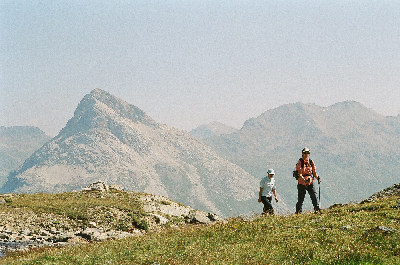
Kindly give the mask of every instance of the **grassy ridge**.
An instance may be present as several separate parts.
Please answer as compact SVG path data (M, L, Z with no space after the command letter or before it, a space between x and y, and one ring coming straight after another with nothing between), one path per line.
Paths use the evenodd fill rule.
M145 236L76 246L57 249L43 249L6 257L0 260L2 264L158 264L400 264L400 210L396 207L398 198L392 197L365 204L349 205L328 210L321 214L305 214L297 216L293 215L288 217L278 216L259 217L252 221L244 221L240 218L232 219L226 223L209 226L192 226L179 229L170 229L155 233L149 233ZM376 226L385 226L397 230L392 232L375 231Z
M54 194L36 193L38 194L18 194L5 199L6 204L0 205L0 211L6 212L13 208L20 209L28 209L40 214L53 214L66 217L71 221L76 223L82 227L86 227L90 221L92 221L103 224L109 228L117 228L123 230L128 230L132 223L132 220L139 220L143 213L142 203L139 200L140 193L112 191L107 193L95 192L69 192ZM112 208L128 213L127 216L120 216L111 218L103 213ZM125 229L121 229L122 225Z
M22 208L26 207L31 209L36 212L62 214L66 215L72 218L74 217L78 217L82 219L90 219L90 216L85 212L89 208L98 206L115 207L124 210L128 210L138 212L142 212L141 205L136 198L134 193L130 194L125 192L112 192L108 193L92 192L64 192L66 193L50 194L41 193L31 194L19 194L11 198L6 200L9 206L17 208Z

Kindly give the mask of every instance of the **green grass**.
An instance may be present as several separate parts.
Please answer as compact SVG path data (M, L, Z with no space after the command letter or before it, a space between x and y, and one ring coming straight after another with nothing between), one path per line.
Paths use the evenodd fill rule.
M0 211L6 211L12 208L24 209L29 209L37 213L45 214L50 213L67 217L68 219L80 222L82 226L86 226L90 221L110 223L110 218L103 213L111 209L117 209L127 213L128 218L133 220L121 220L115 224L115 228L120 228L123 224L127 228L123 230L128 230L132 224L132 221L138 221L143 213L142 203L137 198L140 193L131 193L114 191L114 192L103 193L91 191L92 192L70 192L55 194L38 193L36 194L17 194L10 198L5 199L7 203L0 206ZM114 220L116 223L118 220Z
M207 226L190 226L179 229L171 229L138 237L62 248L50 248L32 251L23 254L17 253L0 260L3 264L151 264L155 263L164 264L400 264L400 210L391 207L397 204L397 198L393 197L361 205L349 205L324 211L324 214L314 214L292 215L287 217L279 216L272 216L260 217L250 222L246 222L239 218L231 219L226 223ZM380 225L396 229L393 233L374 232L370 230ZM350 226L346 231L343 226Z
M36 193L38 194L21 194L15 195L11 198L7 199L8 205L13 207L20 208L27 207L37 212L62 214L73 215L71 216L82 214L88 207L103 206L109 206L116 207L122 210L142 211L141 206L134 193L130 194L125 192L115 192L103 193L90 191L92 192L70 192L54 194Z

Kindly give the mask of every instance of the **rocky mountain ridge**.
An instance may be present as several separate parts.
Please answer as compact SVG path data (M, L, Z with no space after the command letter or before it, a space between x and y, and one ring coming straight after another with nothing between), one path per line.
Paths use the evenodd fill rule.
M258 211L260 206L256 203L258 180L242 169L217 155L211 148L198 141L188 133L156 122L136 107L100 89L96 89L83 98L72 117L58 135L31 156L14 176L10 176L7 182L2 188L2 192L59 192L82 188L83 186L101 179L121 185L127 189L165 196L193 207L227 216L232 216L253 211Z
M284 105L267 111L255 118L247 120L241 129L231 134L211 137L201 140L216 151L219 155L240 166L252 175L260 177L264 175L267 168L275 168L278 190L294 208L297 198L296 182L291 175L297 161L301 156L301 151L305 146L311 149L311 157L317 166L317 173L322 176L323 181L321 187L322 205L327 205L352 201L358 201L375 191L397 182L400 169L400 120L396 117L386 117L375 112L354 101L344 101L325 108L312 104L297 103Z

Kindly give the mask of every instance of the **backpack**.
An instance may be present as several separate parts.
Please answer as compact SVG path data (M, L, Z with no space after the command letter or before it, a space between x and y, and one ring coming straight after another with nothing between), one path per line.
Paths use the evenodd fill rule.
M293 172L293 176L297 181L299 177L298 174L297 170L294 170ZM302 158L300 158L301 164L301 168L304 168L304 159ZM313 162L312 159L309 159L310 164L311 168L313 166Z

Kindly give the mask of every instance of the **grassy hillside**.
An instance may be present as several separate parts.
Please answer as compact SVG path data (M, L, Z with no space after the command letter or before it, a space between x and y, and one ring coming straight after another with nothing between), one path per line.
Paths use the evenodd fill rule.
M46 248L25 253L14 253L0 260L1 264L400 264L400 214L398 197L394 196L362 204L356 204L334 207L325 211L321 214L309 214L285 216L272 216L258 217L248 222L242 218L231 219L226 222L207 226L196 225L179 228L172 228L158 232L151 232L139 237L73 246L62 248ZM389 231L383 231L380 227L386 227Z

